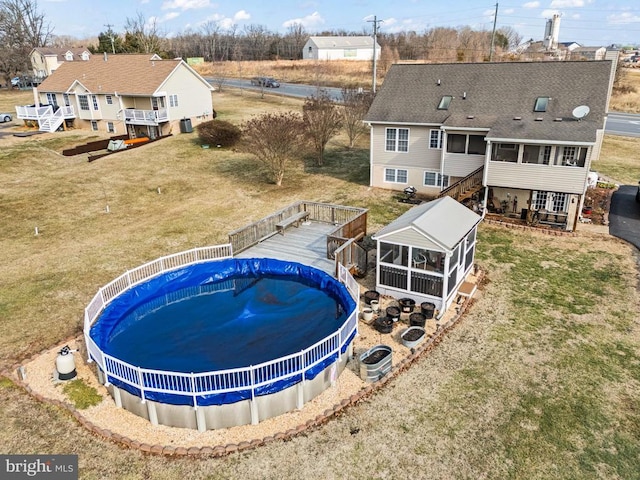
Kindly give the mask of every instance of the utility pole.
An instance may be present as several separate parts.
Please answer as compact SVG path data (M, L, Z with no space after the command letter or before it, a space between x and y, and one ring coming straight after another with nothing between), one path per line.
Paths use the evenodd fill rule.
M375 93L376 91L377 69L376 47L377 43L377 31L378 23L382 22L382 20L378 20L376 15L373 20L367 20L373 23L373 71L372 92Z
M108 32L109 34L112 47L112 53L115 54L114 37L113 38L112 27L115 25L109 24L105 24L104 26L108 28Z
M489 60L491 62L493 58L494 48L495 42L496 26L498 10L498 3L496 3L495 8L493 27L490 49Z

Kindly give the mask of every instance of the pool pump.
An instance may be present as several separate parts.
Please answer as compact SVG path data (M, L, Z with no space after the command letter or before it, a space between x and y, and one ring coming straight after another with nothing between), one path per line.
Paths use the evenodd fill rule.
M69 380L75 378L77 375L74 356L72 351L68 346L64 346L58 353L56 360L56 368L58 375L58 380Z

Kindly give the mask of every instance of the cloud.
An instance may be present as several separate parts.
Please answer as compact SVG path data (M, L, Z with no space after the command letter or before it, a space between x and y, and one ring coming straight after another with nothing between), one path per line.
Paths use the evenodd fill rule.
M532 2L528 2L523 5L523 8L529 9L538 8L540 7L540 2L538 1L530 1Z
M163 16L161 21L169 21L181 15L180 14L179 12L170 12Z
M617 14L609 15L607 19L610 24L615 24L619 25L621 24L640 23L640 15L630 12L625 12Z
M507 9L506 9L501 13L505 14L510 15L514 13L515 13L515 9L511 8Z
M301 25L306 28L311 28L316 27L325 23L325 21L317 11L309 15L301 18L291 19L284 22L282 26L286 28L296 25Z
M236 12L233 18L235 21L248 20L251 18L251 15L244 10L239 10L241 11Z
M187 10L205 8L211 5L210 0L167 0L162 4L161 9L163 10L172 9Z
M550 7L553 8L569 8L584 7L588 3L584 0L552 0Z

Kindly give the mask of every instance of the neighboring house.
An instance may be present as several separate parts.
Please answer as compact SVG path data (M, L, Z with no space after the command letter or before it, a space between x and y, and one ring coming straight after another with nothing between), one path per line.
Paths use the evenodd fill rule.
M483 218L449 197L445 197L413 207L374 235L373 239L377 241L376 291L395 297L407 297L424 302L434 303L439 310L446 311L456 298L461 287L474 265L477 225Z
M573 60L604 60L607 51L606 47L579 47L572 50L569 57Z
M378 43L374 41L372 37L368 36L311 36L303 48L303 59L316 60L372 60L374 57L374 44L376 60L380 58L380 47Z
M545 215L543 220L566 229L574 229L582 206L591 161L599 156L616 61L476 63L392 65L364 120L371 126L370 186L399 190L413 185L419 193L435 196L449 194L461 201L475 195L481 198L480 206L523 218L534 211Z
M91 58L91 54L86 48L63 48L37 47L32 50L30 54L30 62L32 66L33 75L35 78L44 79L56 70L61 65L65 62L80 61L86 61Z
M580 43L574 42L562 42L558 43L558 48L563 48L570 52L572 52L576 49L581 47Z
M178 127L179 121L194 118L206 118L213 113L211 92L213 87L181 59L162 60L156 55L143 54L129 55L111 55L103 54L82 62L65 62L33 92L40 105L16 107L17 117L26 120L37 120L41 130L53 132L61 126L72 125L76 128L89 128L93 130L128 135L132 138L145 136L153 139L170 133L174 127Z

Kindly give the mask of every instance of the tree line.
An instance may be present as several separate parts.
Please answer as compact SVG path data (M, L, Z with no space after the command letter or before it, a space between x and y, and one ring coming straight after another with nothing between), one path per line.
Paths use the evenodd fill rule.
M38 47L86 47L93 53L155 53L165 58L203 57L207 62L228 61L255 61L279 59L301 59L305 43L311 35L301 24L291 25L285 33L273 32L263 25L251 24L240 27L236 25L229 26L217 21L209 21L196 29L191 29L174 36L168 36L154 17L147 19L142 13L126 18L123 31L115 31L110 27L105 31L98 32L96 37L81 39L65 36L55 36L53 27L39 10L37 0L0 0L0 70L7 79L16 74L30 72L29 54L32 49ZM392 63L397 60L458 61L482 61L488 58L492 43L492 33L485 30L474 30L470 27L452 28L435 27L422 32L410 31L391 33L380 32L378 36L383 62ZM497 51L506 51L518 45L522 39L515 30L508 27L497 30L493 44ZM362 31L328 30L312 33L319 36L339 36L372 35L364 29Z

